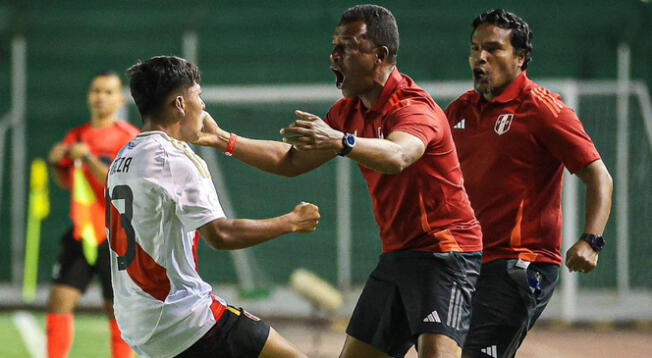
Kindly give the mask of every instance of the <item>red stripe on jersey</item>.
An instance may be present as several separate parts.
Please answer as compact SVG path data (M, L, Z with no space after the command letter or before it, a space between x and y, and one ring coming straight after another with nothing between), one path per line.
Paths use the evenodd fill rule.
M510 247L517 248L521 247L521 228L523 216L523 201L521 201L517 215L515 224L511 232L510 241Z
M171 289L171 285L165 268L156 263L153 258L136 243L136 256L133 262L128 266L127 271L132 279L141 289L160 301L165 301Z
M429 233L431 230L428 220L427 212L423 201L423 197L421 193L419 193L420 216L420 220L422 228L422 229L425 233Z
M399 90L393 94L388 101L393 110L399 109L410 105L411 103L410 99L408 98L402 99L403 91Z
M554 108L552 104L548 103L548 102L541 98L538 98L541 103L542 103L548 108L555 118L558 116L559 112Z
M545 96L541 98L541 99L546 102L553 106L553 112L557 115L560 113L562 108L560 108L558 103L555 100L555 99L549 96Z
M135 256L133 261L127 268L127 272L132 280L144 291L160 301L164 301L167 297L171 289L171 285L165 268L156 263L152 257L146 252L142 248L138 243L135 243ZM109 228L111 236L109 239L111 248L119 256L125 256L127 252L128 240L127 235L122 225L122 217L118 211L113 205L110 205L110 221Z
M122 226L122 219L120 214L116 208L113 205L109 204L107 209L110 210L109 216L108 217L109 221L107 223L111 237L109 238L110 243L110 247L118 256L122 256L126 255L127 250L128 240L126 233ZM109 202L112 199L108 198Z
M396 107L396 109L399 109L410 105L411 103L410 99L404 99L397 103L394 107Z
M211 296L212 302L210 309L216 321L219 321L226 309L226 307L222 304L213 296Z
M395 106L399 101L400 100L399 97L400 97L399 95L400 91L397 91L389 98L388 102L391 106Z
M518 258L522 259L526 261L533 262L536 260L537 254L522 246L527 246L522 244L522 231L523 213L524 203L525 202L521 201L517 215L516 219L516 223L512 230L510 240L510 245L513 250L518 253Z
M199 231L196 231L193 243L193 255L195 266L196 271L199 272L198 255L198 249L200 237L200 235Z
M557 100L548 92L540 88L534 88L532 92L534 97L546 106L552 113L556 118L559 114L563 106L557 102Z
M463 251L459 246L456 240L450 230L447 229L442 231L435 233L435 237L439 240L438 245L441 252L461 252Z
M554 114L562 109L557 107L559 107L559 106L554 100L551 96L550 93L546 92L542 89L538 88L534 88L532 92L534 98L538 100L543 102Z

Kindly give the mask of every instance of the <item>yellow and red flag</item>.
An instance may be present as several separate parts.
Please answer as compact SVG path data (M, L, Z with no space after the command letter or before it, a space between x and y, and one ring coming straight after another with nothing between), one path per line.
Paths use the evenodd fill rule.
M73 235L76 239L82 241L83 252L87 261L91 266L96 263L98 252L97 247L104 239L105 234L104 213L104 203L97 198L93 189L85 174L80 161L76 160L74 165L72 183L72 209L71 211L74 228Z
M39 255L39 251L41 232L41 221L48 216L50 211L50 205L48 191L48 180L47 165L43 159L37 158L32 162L30 174L30 183L29 206L26 234L25 253L23 284L23 298L26 303L32 303L36 297L36 290L38 275Z

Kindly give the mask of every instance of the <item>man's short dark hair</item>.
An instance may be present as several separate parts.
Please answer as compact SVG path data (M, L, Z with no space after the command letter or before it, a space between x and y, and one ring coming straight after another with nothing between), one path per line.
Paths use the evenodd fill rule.
M122 85L122 78L119 73L114 70L110 69L106 69L94 73L92 77L91 78L91 82L95 80L96 78L101 77L116 77L120 82L121 87Z
M389 50L389 62L396 63L397 54L399 46L399 34L397 24L394 15L387 9L383 7L375 5L357 5L347 10L342 14L338 26L347 23L358 21L363 21L367 26L367 38L373 42L377 46L386 46Z
M170 93L180 88L186 89L196 83L200 83L200 73L198 68L194 65L182 58L174 56L157 56L144 61L139 61L127 70L130 78L130 87L131 93L142 117L148 116L158 110L162 103Z
M531 54L533 50L533 46L532 42L533 34L528 24L521 18L517 15L502 9L495 9L484 12L474 19L472 25L473 30L470 36L472 36L478 26L485 24L489 24L497 26L504 29L511 29L511 44L517 52L525 51L525 58L522 66L522 70L526 70L532 59Z

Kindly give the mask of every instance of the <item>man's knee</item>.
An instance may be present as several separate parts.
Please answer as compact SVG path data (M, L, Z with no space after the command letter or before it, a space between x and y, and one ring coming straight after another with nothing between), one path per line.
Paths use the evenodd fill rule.
M52 287L48 303L48 311L52 313L65 314L73 312L82 293L79 289L71 286L57 284Z

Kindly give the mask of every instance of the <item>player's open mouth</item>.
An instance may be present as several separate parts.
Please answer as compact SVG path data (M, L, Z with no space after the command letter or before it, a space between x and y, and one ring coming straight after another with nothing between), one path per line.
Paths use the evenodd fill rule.
M473 70L473 76L475 81L477 81L486 80L488 75L487 71L481 68L476 68L474 69Z
M336 78L336 85L338 89L341 89L343 81L344 81L344 75L337 69L333 67L330 67L331 71L335 74Z

